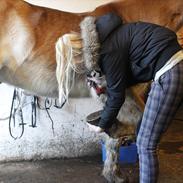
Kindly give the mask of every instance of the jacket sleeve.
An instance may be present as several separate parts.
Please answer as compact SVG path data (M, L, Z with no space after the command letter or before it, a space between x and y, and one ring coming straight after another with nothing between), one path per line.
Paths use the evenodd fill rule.
M100 64L102 70L106 77L107 85L107 100L105 104L103 112L102 112L100 121L98 126L104 129L107 129L111 127L113 123L116 118L121 107L125 100L126 79L127 74L126 73L126 67L125 60L123 60L122 55L118 49L118 51L107 54L100 60L102 60Z

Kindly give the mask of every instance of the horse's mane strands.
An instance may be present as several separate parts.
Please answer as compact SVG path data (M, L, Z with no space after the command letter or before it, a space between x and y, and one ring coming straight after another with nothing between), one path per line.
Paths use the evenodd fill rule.
M71 91L72 87L74 84L75 77L75 73L81 73L85 72L85 68L83 67L84 63L82 57L82 41L80 35L76 33L69 33L71 34L66 34L59 38L56 44L56 60L57 64L56 71L56 76L58 84L59 98L59 102L62 103L66 100L68 99L70 91Z

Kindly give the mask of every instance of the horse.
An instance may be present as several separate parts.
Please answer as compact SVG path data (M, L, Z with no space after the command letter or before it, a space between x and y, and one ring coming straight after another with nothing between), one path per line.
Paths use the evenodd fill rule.
M161 0L151 0L147 2L146 0L122 0L113 2L96 8L93 12L79 13L73 13L60 11L31 5L21 0L0 0L0 26L1 24L0 33L0 82L7 83L17 87L22 88L36 95L52 97L57 97L58 93L57 88L57 83L55 75L56 64L55 57L55 44L58 38L64 34L72 31L76 32L80 31L79 25L82 19L87 16L100 16L109 12L114 12L120 16L121 16L124 22L143 21L151 22L165 26L177 32L183 27L183 2L179 0L174 1L170 0L165 1ZM179 35L182 35L183 30Z
M183 37L183 0L177 0L176 1L170 0L165 1L163 0L122 0L116 1L100 6L91 12L79 13L73 13L61 11L35 6L21 0L1 0L0 4L0 81L25 90L34 95L56 98L58 97L58 86L55 73L56 69L56 59L55 44L59 37L69 32L80 32L80 28L79 26L84 17L89 16L95 16L97 17L105 14L111 12L115 13L121 17L124 23L140 21L155 23L169 28L176 32L181 42ZM109 170L105 170L104 175L108 177ZM113 182L116 178L114 176L112 180ZM117 168L114 172L118 172ZM124 179L120 179L121 182Z

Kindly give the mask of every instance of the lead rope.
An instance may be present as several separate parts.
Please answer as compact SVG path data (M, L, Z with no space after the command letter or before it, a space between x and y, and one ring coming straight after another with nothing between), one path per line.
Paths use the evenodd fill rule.
M10 112L9 121L9 132L11 137L16 140L16 139L20 139L23 136L24 132L24 125L25 125L23 116L22 107L20 103L20 97L19 99L18 103L19 102L17 107L15 109L15 103L16 99L18 96L18 94L17 89L14 89L12 100L11 108ZM21 123L20 121L19 126L21 126L21 131L20 136L17 136L15 137L12 132L12 118L13 120L13 125L15 128L16 124L16 112L19 111L20 119Z
M26 123L24 123L23 107L22 105L23 103L21 94L18 93L20 92L16 89L14 89L11 106L9 118L9 132L11 137L16 140L16 139L20 139L23 136L25 128ZM39 109L44 109L39 106L39 98L36 96L34 96L31 102L32 111L31 112L31 123L30 127L36 128L37 126L37 105ZM49 111L52 105L52 99L51 101L47 98L46 97L44 104L44 108L50 120L51 121L53 134L54 134L54 122L51 116ZM16 136L13 135L13 131L12 129L16 127L17 121L17 120L19 121L20 120L19 126L21 127L21 132L19 136L18 135ZM59 109L63 108L63 107L66 102L66 99L62 104L58 105L56 100L55 99L55 104L53 105L54 107ZM19 119L17 119L17 114L19 115ZM17 102L17 107L16 104L16 100Z
M32 108L31 119L31 125L29 125L33 128L37 127L37 110L36 106L38 98L39 97L34 96L33 99L33 101L31 103Z
M22 93L22 91L20 95L19 92L17 89L14 89L12 100L11 109L10 108L9 123L9 132L11 137L16 140L16 139L20 139L23 136L25 128L26 123L24 123L23 108ZM33 99L33 101L31 103L32 110L31 115L31 124L30 126L34 128L37 127L37 113L36 106L38 98L39 97L34 96ZM17 120L19 121L20 120L19 126L21 127L21 132L19 136L14 136L12 130L12 124L15 129L17 122ZM17 118L17 114L19 115L19 119L18 120ZM16 105L16 100L18 103L17 107Z
M48 110L49 110L52 105L52 102L50 105L50 102L48 98L46 98L45 101L45 109L50 120L52 125L52 129L53 135L55 135L54 128L54 122ZM47 103L49 106L50 107L47 107Z

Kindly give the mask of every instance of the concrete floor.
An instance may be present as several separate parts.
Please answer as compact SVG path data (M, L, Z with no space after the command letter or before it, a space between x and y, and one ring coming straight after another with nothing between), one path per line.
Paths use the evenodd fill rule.
M69 159L49 160L30 162L4 163L0 163L0 183L106 183L105 179L101 176L102 168L102 164L100 155L96 157L87 157L79 159ZM160 172L159 183L183 183L183 124L182 111L176 118L171 125L169 129L162 139L159 149L160 167ZM121 166L121 171L130 178L131 183L138 183L138 164L134 165L125 165Z

